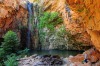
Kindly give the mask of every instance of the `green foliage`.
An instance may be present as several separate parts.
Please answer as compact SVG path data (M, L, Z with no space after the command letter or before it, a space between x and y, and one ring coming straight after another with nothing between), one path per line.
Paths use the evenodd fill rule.
M18 66L18 62L15 60L18 59L20 57L21 57L25 56L28 52L29 49L21 50L19 50L19 41L16 33L12 31L8 31L5 35L4 37L4 41L1 46L0 49L0 65L2 66L6 65L4 66ZM12 55L12 53L13 53L13 54ZM17 55L17 56L16 57L16 55Z
M56 33L57 36L61 37L65 37L67 33L66 29L64 25L61 25L57 32Z
M50 37L55 31L55 27L63 22L62 18L61 18L57 12L45 12L42 14L43 15L39 17L39 22L38 26L39 30L39 35L40 41L42 45L40 46L43 46L48 43L45 42L48 41L48 37L47 39L46 36Z
M62 25L57 29L56 30L53 34L54 35L50 37L50 41L51 49L57 49L62 50L67 49L67 46L66 46L69 42L69 37L71 36L67 36L70 34L68 30L67 32L66 29L64 25Z
M21 26L23 25L19 26L20 31L22 29L27 29L27 26Z
M4 60L4 65L7 66L18 66L18 62L16 61L19 57L14 54L9 55L7 56L7 60L5 62Z
M26 48L26 49L19 51L18 54L22 56L22 57L28 54L29 49Z
M0 60L2 60L5 56L6 54L3 48L0 48Z
M3 66L2 62L1 64L0 62L0 66Z
M4 37L4 41L1 46L4 50L5 51L9 53L11 53L18 50L19 45L19 41L16 33L12 31L8 31L5 35Z
M43 16L40 16L40 20L39 27L40 29L45 28L49 28L47 29L53 30L54 28L54 27L63 22L61 17L58 16L60 15L56 12L44 12Z

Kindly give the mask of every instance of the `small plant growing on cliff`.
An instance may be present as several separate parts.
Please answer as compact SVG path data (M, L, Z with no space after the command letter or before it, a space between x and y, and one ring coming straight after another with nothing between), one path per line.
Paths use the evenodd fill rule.
M8 31L5 35L4 37L4 41L1 46L4 50L4 51L8 53L9 52L10 53L14 52L18 50L19 42L18 38L16 33L12 31Z
M62 23L64 21L62 19L57 12L44 12L43 16L40 17L39 29L40 28L47 28L51 30L53 30L56 25L57 27L57 25Z

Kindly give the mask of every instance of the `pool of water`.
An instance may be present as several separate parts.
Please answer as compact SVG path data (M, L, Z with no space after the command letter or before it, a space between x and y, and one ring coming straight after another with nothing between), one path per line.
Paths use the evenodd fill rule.
M30 54L31 55L35 54L42 55L49 55L47 54L54 55L58 55L62 57L69 57L70 55L74 56L78 54L80 54L84 51L74 51L62 50L33 50L35 51L30 51L29 55Z

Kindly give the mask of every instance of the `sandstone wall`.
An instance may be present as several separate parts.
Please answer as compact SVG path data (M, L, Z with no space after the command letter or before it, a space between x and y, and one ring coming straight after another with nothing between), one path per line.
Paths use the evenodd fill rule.
M44 0L44 10L47 11L55 11L60 13L64 21L65 26L66 24L66 29L71 30L71 32L74 36L75 35L77 36L75 37L77 41L82 41L83 43L90 44L94 45L96 48L96 49L100 51L100 0ZM66 11L66 8L70 8L70 12ZM70 16L68 14L69 12Z
M13 30L18 31L16 30L20 28L18 27L20 24L25 25L27 25L27 16L28 12L27 12L25 4L26 2L23 0L8 0L10 1L6 0L0 0L0 37L4 37L2 36L4 35L6 31L11 30Z
M83 16L80 16L80 15L76 10L77 7L72 7L69 5L72 4L74 6L75 6L73 1L75 0L67 0L69 1L63 0L44 0L43 6L44 4L43 8L44 6L44 11L54 12L53 11L59 12L63 19L64 23L65 27L66 25L66 30L70 30L72 35L75 36L76 41L84 43L85 46L88 46L92 44L90 37L90 36L87 32L87 30L85 26ZM65 9L68 8L71 10L69 12ZM76 0L75 1L76 3Z
M98 50L100 51L100 0L66 0L69 5L70 6L72 10L76 11L78 14L78 15L82 17L85 30L87 31L90 36L93 43L93 44L97 49Z

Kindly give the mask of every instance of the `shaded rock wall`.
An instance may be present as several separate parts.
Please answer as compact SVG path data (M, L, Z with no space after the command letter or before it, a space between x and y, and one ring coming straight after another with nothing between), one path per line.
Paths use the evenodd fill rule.
M0 0L0 37L4 37L2 36L7 32L5 31L12 30L13 30L17 32L19 28L19 25L25 25L23 26L27 25L27 15L28 13L26 9L25 10L26 6L25 5L25 1L23 0L8 0L10 1L6 0Z

